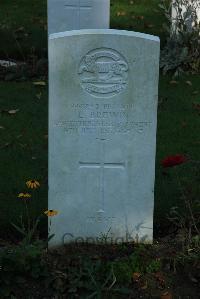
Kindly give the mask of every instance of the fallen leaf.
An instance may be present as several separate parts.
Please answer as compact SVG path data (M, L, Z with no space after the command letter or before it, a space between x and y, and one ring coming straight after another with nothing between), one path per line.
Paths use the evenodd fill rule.
M186 84L190 86L192 86L192 82L190 81L185 81Z
M16 29L15 32L15 33L24 31L24 27L20 27Z
M160 298L163 299L172 299L172 294L169 292L164 292L163 295L162 293Z
M168 83L176 85L177 83L178 85L178 81L174 80L172 80Z
M13 143L12 142L8 142L8 143L3 144L5 145L0 146L0 148L4 148L9 146Z
M12 110L8 110L8 113L11 114L15 114L20 110L18 109L14 109Z
M37 81L32 83L36 86L45 86L46 84L46 82L42 81Z
M139 18L137 19L144 20L144 16L142 15L137 17Z
M144 290L147 289L148 286L147 281L145 281L141 284L140 289Z
M42 95L41 91L40 93L36 94L37 99L39 99L40 100Z
M126 14L126 12L122 11L121 12L117 12L117 16L125 16Z
M149 28L153 28L155 26L152 24L146 24L146 27Z
M141 276L141 273L137 272L134 272L132 276L132 278L134 282L138 282Z
M199 90L196 90L191 93L194 95L195 95L199 93Z
M198 103L192 103L194 109L198 111L199 113L200 111L200 104Z
M188 276L190 280L194 283L198 283L198 280L192 275L193 274L189 272Z

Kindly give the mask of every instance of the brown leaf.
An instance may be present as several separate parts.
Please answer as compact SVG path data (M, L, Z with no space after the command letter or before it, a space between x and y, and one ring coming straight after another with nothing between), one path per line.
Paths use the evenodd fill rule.
M172 299L173 298L171 293L167 291L168 292L164 292L163 295L162 293L160 299Z
M137 17L137 18L141 20L144 20L144 16L142 15Z
M119 11L118 13L117 11L117 16L125 16L126 14L126 12L124 11Z
M138 282L141 276L141 273L137 272L134 272L132 276L132 278L134 282Z
M172 80L168 83L171 84L175 85L178 84L178 81L174 80Z
M146 27L149 28L153 28L155 26L152 24L146 24Z
M156 279L160 281L163 281L164 279L163 273L161 272L157 272L154 274Z
M200 104L198 103L192 103L194 109L198 111L199 113L200 111Z
M184 120L181 125L183 128L187 127L187 124Z
M145 281L141 284L140 289L144 290L147 289L148 286L147 281Z

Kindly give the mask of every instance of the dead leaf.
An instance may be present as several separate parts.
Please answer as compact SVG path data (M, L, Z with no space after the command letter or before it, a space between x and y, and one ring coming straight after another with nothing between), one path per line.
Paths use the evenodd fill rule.
M152 24L146 24L146 27L149 28L153 28L155 26Z
M189 81L185 81L186 84L190 86L192 86L192 82L188 80Z
M6 111L9 113L7 114L15 114L20 110L18 109L14 109Z
M162 293L160 299L172 299L172 294L171 293L167 291L168 292L164 292L163 295Z
M134 1L130 1L130 4L133 5L134 3Z
M134 282L138 282L141 276L141 273L137 272L134 272L132 276L132 278Z
M142 15L137 17L137 18L141 20L144 20L144 16Z
M147 289L148 286L147 281L145 281L141 284L140 289L144 290Z
M18 28L15 30L15 33L19 32L23 32L25 30L23 26Z
M194 109L198 111L199 113L200 111L200 104L198 103L192 103Z
M126 14L126 12L124 11L120 11L122 12L117 12L117 16L125 16Z
M165 280L164 281L164 277L162 273L163 272L156 272L154 275L156 279L160 282L164 282Z
M42 81L37 81L32 83L36 86L45 86L46 84L46 82Z
M5 129L5 127L1 126L0 125L0 129Z
M170 84L174 85L172 84L177 85L178 83L178 81L174 80L172 80L168 83Z
M196 90L191 93L194 95L195 95L199 93L199 90Z
M41 91L40 93L36 94L37 99L39 99L40 100L42 95Z

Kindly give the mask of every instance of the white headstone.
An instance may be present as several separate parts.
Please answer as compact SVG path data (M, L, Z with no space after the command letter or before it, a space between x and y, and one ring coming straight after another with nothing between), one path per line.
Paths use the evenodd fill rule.
M197 1L191 0L183 0L181 6L179 0L173 0L172 3L172 29L175 33L177 30L177 23L180 19L184 20L184 25L185 23L188 32L190 32L193 30L195 22L196 21L200 22L200 0L195 0ZM177 5L179 2L179 6ZM179 8L181 9L179 12Z
M108 242L123 242L137 240L144 242L151 242L153 231L154 177L156 143L157 103L159 64L159 37L133 32L113 30L79 30L50 35L49 46L50 79L49 85L49 209L59 210L59 214L51 220L50 230L55 236L51 241L50 246L60 245L72 241L86 241L95 242L96 238L108 234Z
M49 34L61 32L69 30L84 29L105 29L109 28L110 18L110 0L48 0L48 32Z

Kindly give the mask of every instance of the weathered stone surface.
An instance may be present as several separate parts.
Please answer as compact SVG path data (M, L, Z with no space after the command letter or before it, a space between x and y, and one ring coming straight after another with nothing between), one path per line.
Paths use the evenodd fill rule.
M110 0L48 0L48 30L49 34L56 33L69 30L82 29L105 29L109 28L110 20Z
M60 245L72 241L79 240L92 242L104 235L108 235L107 242L131 241L137 239L142 242L151 242L153 231L154 177L156 143L157 103L159 64L159 39L154 36L133 32L113 30L81 30L50 35L49 44L49 139L49 209L59 210L59 214L52 219L50 230L55 236L51 241L50 246Z

